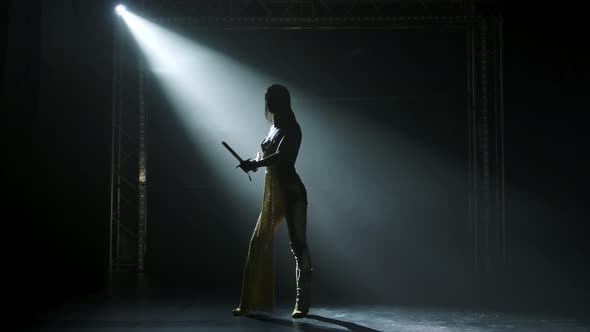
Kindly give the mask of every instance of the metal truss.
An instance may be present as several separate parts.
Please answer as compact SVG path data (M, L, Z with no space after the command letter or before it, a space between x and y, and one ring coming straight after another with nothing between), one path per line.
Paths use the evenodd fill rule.
M113 65L113 85L111 161L111 199L109 257L109 271L143 271L146 246L147 191L146 172L147 149L146 142L146 127L145 108L143 90L144 86L143 65L135 44L123 23L117 20L115 29Z
M288 1L237 0L231 1L146 0L141 2L142 11L154 19L205 29L275 29L290 28L367 29L403 29L429 26L461 28L465 32L467 85L466 95L468 107L466 114L469 125L468 146L469 216L466 231L470 240L465 252L477 271L490 271L503 264L507 258L504 189L504 149L502 92L502 19L497 15L474 13L475 4L480 2L427 0L417 1L361 1L312 0ZM115 44L113 82L113 118L111 190L111 230L109 264L110 271L128 270L143 271L146 248L147 192L147 155L145 113L143 90L146 78L143 73L143 59L120 21L115 31ZM402 7L407 6L405 15L391 15Z
M164 18L194 18L215 17L219 18L260 17L304 17L308 18L315 17L370 17L432 15L463 15L472 13L475 2L482 2L471 0L199 0L162 0L158 1L145 1L145 14L153 17Z
M507 244L504 184L505 180L504 167L503 96L503 27L502 17L481 17L468 25L467 34L469 49L468 79L469 85L470 154L469 170L470 176L470 215L469 232L471 240L470 251L474 266L478 267L480 271L493 271L507 261Z

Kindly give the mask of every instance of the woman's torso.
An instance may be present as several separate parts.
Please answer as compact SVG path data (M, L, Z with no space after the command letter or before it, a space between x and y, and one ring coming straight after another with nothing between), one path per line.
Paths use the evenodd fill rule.
M279 127L272 125L267 136L266 136L261 144L263 155L263 159L275 153L280 151L281 157L274 166L277 166L283 168L293 168L297 159L302 137L301 130L297 122L293 122L293 123Z
M289 201L297 200L301 199L307 201L307 193L305 187L295 169L295 164L298 154L302 136L300 127L296 121L287 125L283 125L279 127L272 125L268 134L261 144L264 159L278 151L281 155L277 162L267 169L272 175L281 185L283 193Z

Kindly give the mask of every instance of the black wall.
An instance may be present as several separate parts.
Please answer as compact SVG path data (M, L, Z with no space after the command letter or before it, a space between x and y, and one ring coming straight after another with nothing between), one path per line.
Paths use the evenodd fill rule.
M586 124L588 106L587 93L590 86L588 52L584 39L581 17L574 8L536 4L519 8L506 7L505 60L506 157L508 232L510 246L511 272L520 287L528 289L532 299L540 295L539 288L551 293L567 292L571 302L588 300L588 289L585 283L589 276L589 261L590 253L587 239L589 210L587 189L589 181L587 147L589 135Z
M10 1L3 4L3 52L2 131L3 147L2 166L5 208L3 220L8 229L3 233L7 244L5 269L7 278L8 299L15 301L12 307L21 315L29 315L32 309L40 309L57 303L69 297L100 287L104 282L108 233L108 190L110 125L112 18L108 2L72 2Z

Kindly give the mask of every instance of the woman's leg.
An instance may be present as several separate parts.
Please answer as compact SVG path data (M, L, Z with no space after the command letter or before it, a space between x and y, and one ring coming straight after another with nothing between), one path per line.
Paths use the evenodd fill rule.
M284 213L280 204L271 209L268 203L264 205L251 238L243 276L240 306L234 311L234 315L241 315L256 311L273 311L275 298L274 292L275 288L275 281L273 239L276 232L284 217Z
M250 241L248 253L245 265L242 286L240 305L233 313L236 315L241 315L256 311L269 311L273 309L274 305L274 263L273 238L275 227L278 222L268 215L261 213L258 220Z
M307 202L304 200L299 200L287 203L286 218L291 246L291 249L295 257L296 263L296 288L297 294L295 308L293 312L293 317L297 318L305 316L309 310L310 304L310 284L312 271L311 260L306 238L307 214Z
M253 311L262 310L266 311L274 309L274 264L273 237L281 222L285 217L285 209L284 202L280 193L278 178L271 176L272 172L267 172L265 180L265 187L263 199L262 209L250 241L248 253L244 270L240 306L233 311L234 315L242 315Z

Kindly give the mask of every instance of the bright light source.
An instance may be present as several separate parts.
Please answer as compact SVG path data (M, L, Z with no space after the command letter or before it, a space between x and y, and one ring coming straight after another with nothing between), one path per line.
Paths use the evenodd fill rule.
M120 4L115 7L115 12L119 15L124 15L122 14L126 13L126 7L124 5Z

